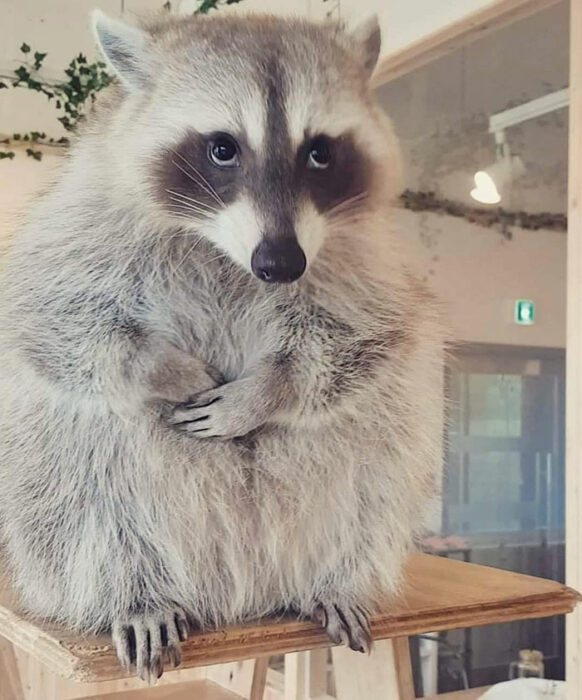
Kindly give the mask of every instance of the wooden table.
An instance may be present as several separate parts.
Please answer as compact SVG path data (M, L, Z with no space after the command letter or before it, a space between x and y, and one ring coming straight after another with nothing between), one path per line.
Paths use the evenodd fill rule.
M556 582L429 555L417 554L410 557L406 567L404 588L399 600L386 601L383 611L372 619L371 627L376 649L384 649L381 640L393 639L392 652L397 686L401 698L413 697L407 652L407 638L415 634L566 614L573 610L580 598L577 592ZM4 591L0 604L0 634L19 651L47 667L55 674L71 681L94 684L124 677L108 637L77 637L56 626L38 625L21 616L11 601L10 591ZM183 668L193 668L328 647L330 643L323 631L314 623L287 618L250 623L243 626L193 634L182 646ZM369 663L363 656L343 649L337 649L346 664ZM200 687L200 699L209 690ZM342 671L336 668L336 682ZM264 675L267 665L263 662L261 666Z

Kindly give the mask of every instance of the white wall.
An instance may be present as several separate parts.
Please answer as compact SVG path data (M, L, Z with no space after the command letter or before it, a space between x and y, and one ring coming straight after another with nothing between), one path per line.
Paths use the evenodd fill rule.
M403 210L398 213L401 235L409 238L416 247L429 283L443 302L455 339L460 341L547 347L565 347L566 313L566 234L554 231L513 229L513 240L506 240L499 231L472 224L463 219L431 213L419 213ZM513 302L518 299L526 299L535 302L536 318L533 326L520 326L513 322Z

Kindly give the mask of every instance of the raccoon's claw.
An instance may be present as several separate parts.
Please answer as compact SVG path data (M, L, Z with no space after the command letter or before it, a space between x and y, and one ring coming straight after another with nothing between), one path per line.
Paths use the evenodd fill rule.
M162 676L164 668L164 661L167 660L176 668L181 662L180 642L187 640L189 628L186 616L180 608L168 613L135 615L123 620L116 621L112 626L112 637L119 661L127 671L135 664L137 676L148 683L154 682Z
M245 380L238 380L198 394L185 403L175 406L169 418L169 423L178 430L193 435L198 438L232 438L244 436L265 422L256 401L251 405L248 398L253 396Z
M368 615L361 607L354 605L328 604L319 603L314 609L313 618L322 625L331 641L335 643L349 646L352 650L369 654L372 643Z

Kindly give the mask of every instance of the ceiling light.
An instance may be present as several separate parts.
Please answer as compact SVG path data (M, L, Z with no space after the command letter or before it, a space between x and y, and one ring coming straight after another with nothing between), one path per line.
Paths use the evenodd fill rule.
M501 201L501 197L494 181L490 175L484 171L477 171L474 176L475 188L471 190L471 197L478 202L485 204L496 204Z
M474 176L475 186L470 193L471 197L478 202L485 204L499 204L508 186L515 180L525 173L525 167L520 157L511 154L505 136L505 131L496 132L496 142L497 160L491 165L483 170L476 172Z

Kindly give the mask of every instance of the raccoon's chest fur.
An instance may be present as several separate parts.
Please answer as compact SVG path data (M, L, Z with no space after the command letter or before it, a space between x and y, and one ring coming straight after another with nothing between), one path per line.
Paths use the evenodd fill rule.
M209 279L205 276L200 276L192 281L191 287L183 286L169 295L155 299L146 320L147 326L161 332L179 347L189 353L203 358L221 372L226 381L231 381L241 376L260 359L271 352L277 352L282 344L288 318L283 309L302 306L302 295L297 288L270 287L247 276L234 275L234 279Z

